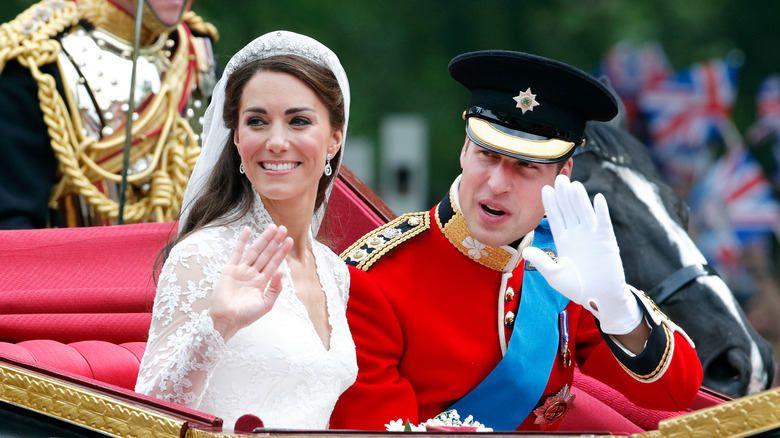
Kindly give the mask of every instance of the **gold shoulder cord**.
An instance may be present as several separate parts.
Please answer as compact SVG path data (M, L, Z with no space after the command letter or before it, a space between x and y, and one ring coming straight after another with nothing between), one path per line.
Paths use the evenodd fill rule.
M38 96L53 149L59 161L60 180L50 193L50 205L55 208L59 197L69 193L78 193L99 215L116 220L118 213L118 203L96 187L95 183L104 180L119 182L122 162L121 152L124 140L124 130L100 140L84 133L79 112L68 91L64 99L57 91L54 77L39 70L42 65L54 63L63 71L58 56L62 46L53 36L77 24L82 15L75 2L63 0L45 0L34 5L0 28L0 73L8 60L17 59L20 64L30 70L39 87ZM196 135L185 118L179 113L179 103L190 94L186 88L197 82L198 69L189 34L182 24L176 28L179 46L162 81L160 92L154 96L143 111L133 123L131 162L151 153L150 164L145 170L128 176L128 184L149 180L149 194L135 193L129 188L125 207L124 218L126 222L159 221L172 221L178 214L185 187L200 150ZM216 29L191 12L184 15L184 22L191 23L200 31L217 37Z

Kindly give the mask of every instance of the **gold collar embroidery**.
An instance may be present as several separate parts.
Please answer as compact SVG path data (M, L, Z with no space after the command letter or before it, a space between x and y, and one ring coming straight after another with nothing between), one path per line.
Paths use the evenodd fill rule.
M510 272L516 268L521 259L518 250L507 245L499 247L486 245L478 241L471 235L464 218L458 208L457 190L460 180L459 176L450 188L449 197L436 206L435 219L437 224L450 243L464 255L475 262L499 272ZM523 240L522 248L526 243L532 241L532 231L529 238Z

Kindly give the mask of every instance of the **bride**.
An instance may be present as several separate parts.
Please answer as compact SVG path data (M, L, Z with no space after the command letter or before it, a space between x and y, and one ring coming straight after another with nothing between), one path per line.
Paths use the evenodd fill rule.
M325 217L326 202L340 165L347 127L350 95L347 77L335 54L321 43L303 35L277 30L257 38L232 57L218 83L206 115L202 150L185 193L178 237L166 249L157 289L147 347L141 363L136 391L221 417L229 427L245 413L260 417L268 428L327 429L330 414L340 394L354 382L357 371L355 349L345 316L349 284L347 267L328 247L314 239Z

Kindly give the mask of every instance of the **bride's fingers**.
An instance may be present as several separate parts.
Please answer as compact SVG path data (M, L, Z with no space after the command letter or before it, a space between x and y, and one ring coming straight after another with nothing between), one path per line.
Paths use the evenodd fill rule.
M245 248L252 230L248 227L244 227L239 235L239 237L235 247L229 258L228 263L230 265L237 265L242 258Z
M284 259L291 249L293 244L292 238L287 237L275 248L267 247L263 254L258 257L258 262L255 266L261 274L265 274L267 278L277 273L279 267ZM265 263L262 263L262 259L266 259Z
M274 225L274 229L270 231L266 230L261 237L256 242L252 244L251 253L245 260L249 265L255 267L259 272L266 265L271 257L279 248L286 236L287 230L284 226L278 227Z
M273 247L277 246L283 237L282 238L278 237L280 230L275 224L270 224L261 234L245 251L241 260L248 265L253 265L257 263L258 258L266 249L269 245ZM286 231L285 229L284 235L286 235Z
M268 286L265 290L265 293L264 293L266 301L270 308L275 302L282 290L282 283L283 269L277 269L272 276Z
M286 237L271 255L265 265L260 267L260 273L266 273L270 276L273 271L275 273L285 258L292 248L293 241L291 237Z

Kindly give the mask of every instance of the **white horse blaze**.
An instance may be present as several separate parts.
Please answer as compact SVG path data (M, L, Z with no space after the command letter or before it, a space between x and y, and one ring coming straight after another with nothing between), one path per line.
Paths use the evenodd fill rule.
M662 201L656 186L640 174L627 167L615 165L604 161L603 167L617 175L633 192L638 200L642 201L658 222L665 230L671 244L678 248L681 262L683 266L707 263L706 259L692 240L685 229L670 217ZM767 379L760 353L757 345L748 332L738 310L738 305L729 288L719 276L703 276L695 280L712 290L739 323L750 342L750 349L751 363L753 371L748 388L749 393L757 393L767 386Z

